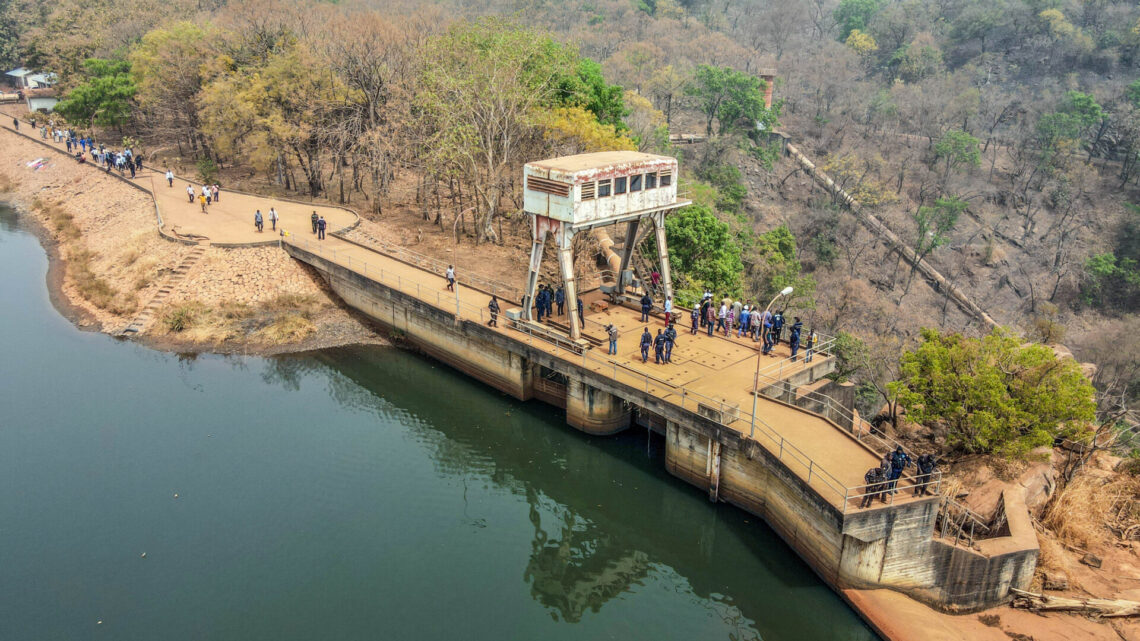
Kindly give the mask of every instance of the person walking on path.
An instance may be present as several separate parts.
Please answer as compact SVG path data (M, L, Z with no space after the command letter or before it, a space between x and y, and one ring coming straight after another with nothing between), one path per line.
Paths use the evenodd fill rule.
M136 172L135 165L129 161L128 160L128 164L131 177L133 180L136 176Z
M318 222L319 218L317 212L313 211L311 216L312 232L316 236L318 229Z
M640 298L641 312L640 322L649 322L649 314L652 307L652 299L647 292Z
M490 319L488 323L489 327L497 327L497 318L500 311L500 305L495 295L494 294L488 304L488 308L490 313Z
M19 132L19 122L18 118L13 118L13 125L15 130Z
M654 340L655 364L664 364L665 360L664 354L665 344L665 338L663 334L663 330L659 329Z
M447 291L454 291L455 279L455 270L453 265L449 265L445 273L446 287Z
M274 207L271 207L269 211L269 219L271 223L271 230L276 232L276 226L279 216Z
M936 457L932 454L925 454L918 457L916 465L918 473L914 490L914 495L932 495L929 485L932 474L937 470L937 462Z
M168 181L168 188L172 188L174 178L174 174L171 169L167 169L165 173L166 180Z
M864 478L865 484L863 496L859 508L867 508L871 506L875 498L879 497L881 501L885 503L886 499L881 491L884 478L881 467L875 467L868 470L865 474Z
M647 363L649 350L653 342L653 338L648 329L648 327L645 327L640 339L640 349L643 363Z
M903 451L901 446L898 446L895 451L890 456L889 492L893 494L897 493L897 483L905 468L912 464L910 456Z
M707 334L710 338L713 336L714 328L717 316L716 311L713 306L710 304L705 307L705 326L707 330Z
M208 213L207 206L207 202L205 196L199 195L198 197L202 213ZM193 200L193 196L191 196L191 200Z
M791 350L791 359L794 363L797 359L797 354L800 344L802 328L802 323L799 317L794 317L794 322L791 328L789 338L789 343Z
M208 185L202 185L202 193L206 198L207 204L210 204L212 201L212 191Z
M317 223L318 229L318 240L322 240L325 239L325 235L327 224L326 220L321 216L320 216Z
M191 184L187 184L186 191L188 195L188 199L190 203L193 203L195 199L195 191Z
M263 222L264 224L263 216L260 210L256 210L254 218L255 226L259 233L263 231Z
M665 363L671 363L671 354L676 342L677 332L673 324L670 324L666 329L664 334L665 338Z
M220 186L216 182L211 188L214 203L220 202Z
M609 349L608 353L611 355L617 355L617 342L619 335L619 331L617 327L610 323L606 328L609 342Z

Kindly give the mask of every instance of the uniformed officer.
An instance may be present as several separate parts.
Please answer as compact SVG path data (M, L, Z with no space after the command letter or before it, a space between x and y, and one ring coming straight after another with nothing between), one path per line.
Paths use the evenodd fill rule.
M640 340L640 347L643 363L647 362L648 358L649 349L653 342L653 338L647 327L644 330Z
M644 294L640 300L641 308L641 322L649 322L649 314L652 307L652 299L648 294Z
M665 339L665 363L671 363L671 353L676 341L677 336L677 332L673 324L671 322L664 333Z
M654 340L655 362L657 364L663 364L665 361L664 353L666 340L661 329L658 329L657 335Z

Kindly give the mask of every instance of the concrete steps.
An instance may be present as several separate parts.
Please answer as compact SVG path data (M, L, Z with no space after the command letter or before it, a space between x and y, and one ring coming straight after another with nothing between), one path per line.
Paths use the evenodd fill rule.
M124 336L141 333L150 323L153 319L154 315L177 286L200 260L206 250L206 246L198 245L193 248L167 277L146 306L124 327L115 333L116 336Z

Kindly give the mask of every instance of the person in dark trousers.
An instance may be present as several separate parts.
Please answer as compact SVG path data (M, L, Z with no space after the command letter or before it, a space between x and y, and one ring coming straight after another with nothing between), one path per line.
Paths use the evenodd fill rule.
M565 293L563 287L559 285L559 287L555 293L554 299L557 306L557 314L560 316L564 315Z
M699 320L700 324L700 327L704 327L707 321L706 320L708 316L708 309L711 305L711 301L709 298L705 298L701 303L700 312L700 316Z
M813 329L809 329L805 344L805 354L804 363L811 362L814 354L813 349L816 338L816 335Z
M640 298L641 310L641 322L648 322L650 310L652 309L652 298L646 293Z
M326 220L321 216L318 220L318 240L324 240L327 226Z
M864 493L859 508L867 508L871 506L875 498L879 497L882 502L886 502L886 498L881 491L883 478L881 467L875 467L868 470L865 474L864 478L865 482Z
M18 118L13 118L13 125L16 131L20 130L19 129L19 122Z
M640 349L643 363L647 363L649 350L653 342L653 338L646 326L640 339Z
M762 333L762 354L765 355L769 354L773 347L772 341L774 324L771 315L764 315L761 331Z
M619 331L617 327L610 323L606 328L609 342L609 349L608 353L611 355L617 355L617 342L619 335Z
M500 306L496 296L493 295L488 304L488 308L490 313L490 318L488 325L492 327L497 327L497 318L500 311Z
M916 476L916 484L914 491L914 495L932 495L929 485L931 477L937 468L937 462L936 457L932 454L923 454L917 459L916 466L918 474Z
M577 298L577 313L579 320L580 327L584 328L584 307L583 302L581 298Z
M665 331L665 363L671 363L671 353L675 345L677 336L677 332L673 324L671 322Z
M704 321L708 336L712 337L714 332L714 328L716 321L716 310L710 302L705 308L705 314Z
M699 324L700 316L700 309L698 305L694 305L693 309L690 314L691 324L691 334L696 335L699 330L698 328Z
M254 218L255 226L258 232L263 232L263 216L260 210L256 210Z
M665 347L665 338L663 334L663 330L658 329L656 337L654 340L655 364L663 364L665 361L664 351Z
M782 330L785 324L785 320L781 311L777 311L773 316L772 321L773 337L772 342L774 347L780 343L782 336Z
M315 235L318 231L318 224L319 218L317 212L314 210L311 216L312 232Z
M547 293L544 285L540 285L535 297L535 307L537 315L537 322L541 323L546 310L546 299Z
M445 273L446 287L447 291L454 291L455 279L455 270L453 265L449 265Z
M143 157L141 154L137 154L134 159L135 165L136 170L141 171L143 167Z
M911 457L903 451L901 446L898 446L894 452L890 455L889 492L893 494L897 493L897 483L905 468L911 465Z
M797 353L799 348L802 329L802 323L799 317L794 317L794 322L791 328L789 338L789 343L791 350L791 359L794 363L797 359Z
M168 188L172 188L173 184L174 176L173 172L168 168L165 173L165 176L168 182Z

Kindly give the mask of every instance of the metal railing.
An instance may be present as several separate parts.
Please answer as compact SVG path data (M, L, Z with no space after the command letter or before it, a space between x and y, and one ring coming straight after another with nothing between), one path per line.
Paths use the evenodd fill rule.
M973 547L976 538L988 538L994 531L979 515L949 496L944 496L941 501L938 513L936 517L936 531L941 538L953 538L953 546L963 544L967 547ZM1004 516L1004 506L1001 511Z
M379 239L369 233L358 228L353 230L351 234L360 236L367 240L370 249L438 275L442 278L449 264L445 262L404 248ZM494 295L502 300L520 304L524 295L523 291L502 282L474 273L464 272L464 282L478 289ZM355 242L343 234L334 234L350 242Z

